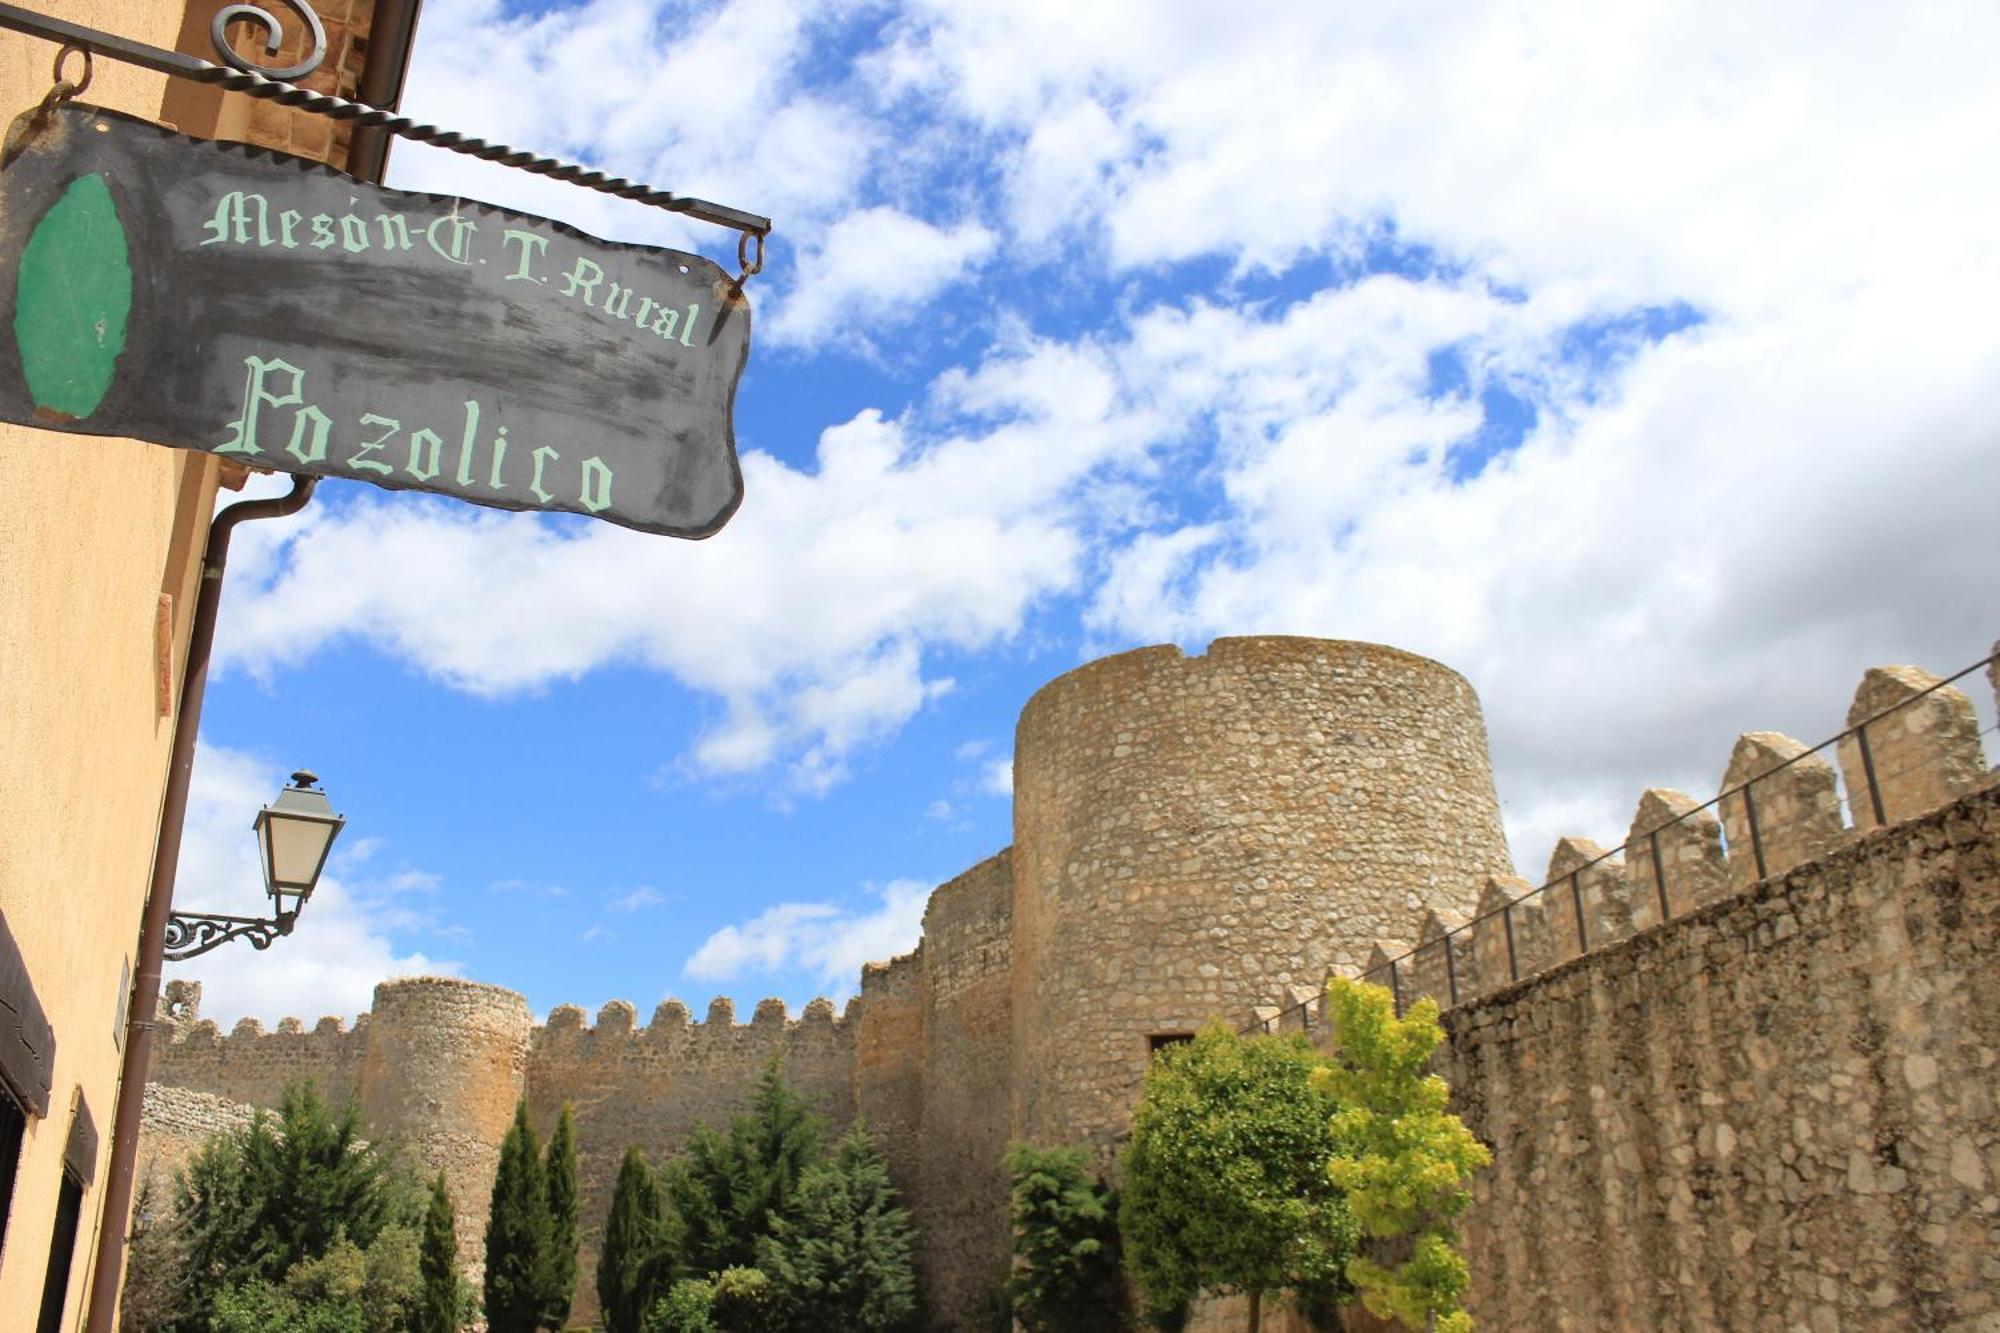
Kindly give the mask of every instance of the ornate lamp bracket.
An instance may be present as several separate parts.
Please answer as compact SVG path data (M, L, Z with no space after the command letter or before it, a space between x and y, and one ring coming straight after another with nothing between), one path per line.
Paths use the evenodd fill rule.
M203 954L233 939L247 938L255 949L264 950L277 938L291 933L297 917L296 911L268 919L216 914L175 912L169 918L165 935L165 960L182 961Z

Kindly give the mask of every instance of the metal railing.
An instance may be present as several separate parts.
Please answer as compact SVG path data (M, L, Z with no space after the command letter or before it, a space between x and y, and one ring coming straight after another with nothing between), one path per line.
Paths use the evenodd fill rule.
M1586 888L1594 878L1601 893L1605 880L1590 873L1604 866L1603 876L1629 877L1630 860L1617 861L1641 845L1628 840L1530 891L1411 948L1364 974L1364 978L1390 987L1398 1017L1405 1011L1405 984L1413 973L1421 984L1419 956L1443 952L1443 1007L1455 1006L1463 999L1457 961L1476 928L1499 917L1507 965L1505 981L1480 977L1481 995L1587 953L1591 948L1625 938L1734 895L1739 886L1675 910L1660 835L1720 807L1731 798L1741 798L1754 884L1770 878L1768 848L1778 835L1828 815L1815 809L1782 824L1769 825L1759 814L1753 789L1809 758L1853 739L1874 829L1889 826L1884 790L1899 778L1935 765L1941 756L1934 752L1922 761L1881 774L1867 730L1999 660L1998 651L1725 790L1642 834L1659 918L1593 941L1584 904ZM1325 1000L1323 991L1239 1028L1243 1034L1282 1031L1296 1015L1298 1028L1313 1031ZM1542 909L1550 947L1525 970L1513 914L1533 904ZM1557 914L1574 916L1575 952L1565 952L1555 938ZM1849 790L1842 799L1847 814L1840 831L1847 838L1865 830L1854 814L1856 794ZM1991 738L2000 736L2000 724L1977 732L1987 754L1996 752ZM1417 995L1432 993L1419 984ZM1745 849L1726 848L1732 856Z

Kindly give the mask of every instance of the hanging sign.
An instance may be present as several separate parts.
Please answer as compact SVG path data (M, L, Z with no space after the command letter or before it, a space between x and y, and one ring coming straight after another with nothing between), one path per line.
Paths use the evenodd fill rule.
M0 419L70 432L135 438L217 454L249 465L432 492L499 508L573 511L650 532L698 539L719 530L742 499L731 407L749 349L749 306L722 268L692 253L599 240L559 223L463 199L385 189L271 150L191 138L115 113L66 102L33 134L10 136L18 154L0 170Z

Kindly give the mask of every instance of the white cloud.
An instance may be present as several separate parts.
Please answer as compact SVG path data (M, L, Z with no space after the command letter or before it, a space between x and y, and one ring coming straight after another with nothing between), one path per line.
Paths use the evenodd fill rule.
M838 7L742 0L651 18L606 0L538 18L505 16L496 0L457 0L429 14L413 100L537 145L569 139L663 182L778 213L788 252L825 261L796 283L783 257L764 280L796 330L846 316L884 330L905 311L860 299L878 290L861 218L907 228L925 254L910 301L930 300L973 271L1097 291L1131 277L1100 332L1061 342L1014 328L903 414L862 413L823 432L812 470L749 452L745 510L721 536L695 547L606 530L376 501L242 531L224 653L266 671L354 634L462 689L504 695L629 660L657 669L717 702L689 762L710 773L786 764L799 787L820 790L949 686L936 661L1006 641L1057 596L1082 594L1094 647L1267 630L1383 639L1442 657L1482 688L1522 869L1536 871L1555 832L1618 836L1644 784L1712 789L1736 730L1777 725L1813 740L1837 727L1860 668L1887 659L1956 667L2000 627L1990 496L2000 492L2000 330L2000 177L1986 170L2000 98L1989 68L2000 11L1971 2L1905 9L1690 3L1270 7L1252 22L1220 0L1145 9L1041 0L934 0L896 12L853 88L805 76L815 31ZM1371 245L1427 248L1441 277L1355 281L1294 305L1244 298L1259 275L1325 256L1346 274ZM1570 339L1577 325L1678 302L1706 321L1655 346L1640 337L1600 367ZM1519 448L1466 477L1457 465L1491 386L1533 403L1539 422ZM1182 259L1219 259L1236 274L1203 299L1161 303L1133 294ZM1001 184L912 189L902 167L954 153ZM1466 393L1431 397L1432 357L1450 351L1466 365Z
M226 1026L247 1015L271 1024L288 1015L310 1023L322 1014L349 1017L369 1010L375 983L397 975L456 974L458 965L416 952L399 952L388 936L392 928L425 929L430 918L414 913L399 899L412 892L427 893L436 878L419 871L403 872L376 884L362 878L358 862L338 841L328 867L292 933L259 952L240 939L188 963L168 964L168 976L202 981L202 1014ZM239 751L203 744L197 750L174 899L176 910L259 916L270 914L249 822L256 811L274 797L285 781L280 768ZM362 862L380 853L378 840L357 839Z
M768 320L768 335L777 344L814 345L848 339L909 322L944 289L965 279L972 267L993 250L995 235L974 222L944 229L889 207L872 207L846 215L798 257L793 291Z
M704 772L739 773L785 761L800 789L819 791L842 778L848 753L886 737L953 683L924 669L928 648L984 649L1014 634L1035 602L1075 585L1091 511L1082 496L1098 468L1142 455L1150 414L1136 407L1113 413L1111 372L1098 350L1022 340L941 384L930 402L901 420L868 411L821 434L816 472L801 472L757 451L745 455L746 501L728 529L701 544L670 541L601 524L565 523L416 500L367 498L311 509L233 552L218 661L264 673L298 664L331 640L355 635L455 687L491 697L536 688L615 662L639 662L723 701L721 715L689 757Z
M656 889L649 886L640 886L628 892L613 898L608 905L612 911L624 913L636 912L645 908L659 905L667 901L666 896Z
M1013 792L1014 773L1013 758L1009 756L988 761L982 770L981 789L989 794L1005 796L1011 796Z
M855 990L862 963L888 960L917 946L924 912L932 886L915 880L894 880L880 888L877 901L869 910L854 912L828 903L786 902L772 906L746 922L722 928L708 937L685 963L682 974L693 980L718 982L795 967L801 969L836 999Z

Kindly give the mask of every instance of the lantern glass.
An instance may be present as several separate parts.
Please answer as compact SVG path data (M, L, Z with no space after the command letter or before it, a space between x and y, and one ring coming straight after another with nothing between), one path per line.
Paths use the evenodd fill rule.
M254 823L268 892L277 903L279 911L296 910L312 894L336 835L344 824L344 818L334 813L323 792L311 789L312 775L301 771L273 803L261 809ZM297 904L288 909L286 898L297 898Z

